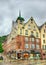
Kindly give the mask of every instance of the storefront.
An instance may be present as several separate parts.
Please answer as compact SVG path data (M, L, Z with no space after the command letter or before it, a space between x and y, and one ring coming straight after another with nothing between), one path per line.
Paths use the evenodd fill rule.
M29 51L24 51L22 54L23 59L29 59L30 53Z
M28 58L32 60L35 59L40 59L41 57L41 56L40 52L32 50L31 49L30 58Z
M21 55L22 55L19 51L17 54L17 59L21 59Z
M7 57L9 57L11 59L16 59L16 51L10 51L7 53Z
M42 55L42 57L45 61L46 57L46 55L45 51Z

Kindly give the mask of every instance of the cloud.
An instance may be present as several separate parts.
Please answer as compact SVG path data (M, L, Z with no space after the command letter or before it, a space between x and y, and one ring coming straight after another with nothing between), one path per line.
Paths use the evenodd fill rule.
M29 19L32 15L33 16L37 24L38 22L38 25L41 25L42 22L43 24L46 20L46 0L0 0L0 36L3 35L7 34L11 31L12 21L12 20L16 20L17 17L19 13L19 9L20 11L21 9L22 15L25 19L26 22L28 18ZM10 27L9 28L9 26L10 26Z

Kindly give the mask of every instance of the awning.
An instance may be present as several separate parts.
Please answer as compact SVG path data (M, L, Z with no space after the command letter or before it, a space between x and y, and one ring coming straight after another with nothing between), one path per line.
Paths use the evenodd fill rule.
M40 52L36 51L35 50L35 54L40 54Z
M29 53L34 54L40 54L40 52L39 51L31 50L31 52Z
M30 51L23 51L22 54L25 53L31 54L30 53Z

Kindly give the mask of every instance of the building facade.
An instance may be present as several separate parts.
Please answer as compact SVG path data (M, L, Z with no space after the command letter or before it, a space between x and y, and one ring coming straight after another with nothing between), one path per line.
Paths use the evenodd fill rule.
M13 22L13 24L12 24L12 30L11 33L8 36L7 38L7 43L3 45L3 48L4 48L5 52L14 51L15 50L16 51L16 59L18 57L19 58L25 57L26 58L27 57L27 58L31 56L31 57L36 57L37 56L39 57L40 56L40 57L43 57L43 52L45 52L46 53L46 23L39 27L39 26L36 24L35 20L33 19L33 17L30 18L26 23L24 23L24 19L20 16L17 19L16 22ZM29 56L29 55L31 55ZM8 49L7 48L8 48Z
M41 39L41 46L43 53L43 59L45 57L46 59L46 22L40 27L40 31Z

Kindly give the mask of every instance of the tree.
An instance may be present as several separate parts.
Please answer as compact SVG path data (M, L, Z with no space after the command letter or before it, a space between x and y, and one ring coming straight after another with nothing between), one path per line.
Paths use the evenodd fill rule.
M2 53L4 51L2 47L2 43L0 43L0 53Z
M4 36L0 37L0 43L3 43L6 39L7 36Z
M6 39L7 36L4 36L0 37L0 56L2 52L3 53L4 50L3 49L2 44Z

